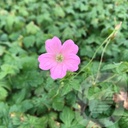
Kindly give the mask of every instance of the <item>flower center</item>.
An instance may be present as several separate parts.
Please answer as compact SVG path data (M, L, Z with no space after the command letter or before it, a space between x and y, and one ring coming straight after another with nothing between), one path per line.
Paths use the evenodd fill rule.
M62 62L64 58L62 54L57 54L56 57L56 61L58 62Z

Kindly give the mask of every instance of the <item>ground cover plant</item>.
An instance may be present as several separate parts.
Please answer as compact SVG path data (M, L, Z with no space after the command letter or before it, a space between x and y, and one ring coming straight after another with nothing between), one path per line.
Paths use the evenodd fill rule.
M0 128L128 128L128 97L127 95L128 73L128 0L63 0L65 1L58 0L1 0L0 3ZM68 49L62 50L56 57L56 62L63 62L66 68L63 72L61 66L59 66L59 70L53 70L54 62L52 59L48 65L44 65L44 57L46 63L48 59L43 56L50 52L47 46L47 41L54 38L61 40L63 46L68 45ZM70 61L64 62L63 61L65 57L70 57ZM67 44L66 44L66 40L70 40ZM73 44L73 50L71 47Z

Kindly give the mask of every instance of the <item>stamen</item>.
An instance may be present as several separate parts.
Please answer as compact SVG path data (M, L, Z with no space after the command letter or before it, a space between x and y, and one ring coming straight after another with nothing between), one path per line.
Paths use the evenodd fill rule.
M56 57L56 61L58 62L62 62L64 58L62 54L57 54Z

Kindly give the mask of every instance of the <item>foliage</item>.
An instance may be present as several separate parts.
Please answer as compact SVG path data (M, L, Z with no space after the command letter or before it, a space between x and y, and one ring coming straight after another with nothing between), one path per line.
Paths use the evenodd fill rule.
M124 128L128 127L128 111L123 107L123 103L118 104L113 101L113 95L118 93L122 90L128 91L127 85L128 79L128 38L127 34L128 8L128 4L127 0L73 0L67 1L53 0L1 0L0 5L0 128L86 128L92 128L90 127L99 128L103 127L110 128ZM79 46L79 55L81 59L81 63L79 71L75 73L68 73L64 79L54 81L49 76L49 71L39 71L37 57L45 51L45 40L54 37L52 36L57 36L64 41L70 38ZM120 22L122 22L121 29L118 33L111 34L115 28ZM105 48L107 42L101 43L110 35L110 44ZM90 61L94 54L95 55L92 61Z

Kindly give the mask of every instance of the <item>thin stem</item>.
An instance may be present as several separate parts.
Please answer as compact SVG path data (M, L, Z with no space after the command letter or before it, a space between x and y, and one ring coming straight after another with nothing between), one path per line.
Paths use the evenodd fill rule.
M95 84L98 78L101 67L104 55L105 52L107 47L111 40L112 39L108 39L108 40L105 46L101 55L100 62L98 68L96 77L95 82Z
M115 30L104 40L102 44L98 47L93 55L93 56L89 62L79 71L76 75L72 77L73 79L77 76L83 71L85 70L83 69L86 69L94 59L97 53L103 45L107 42L109 42L107 41L111 39L111 38L117 30L113 29Z
M111 80L112 79L118 75L116 74L113 75L102 82L107 82Z
M61 80L60 83L61 81L61 84L58 89L56 93L51 99L54 99L59 93L61 88L63 88L64 84Z

